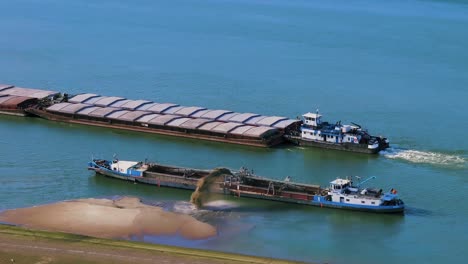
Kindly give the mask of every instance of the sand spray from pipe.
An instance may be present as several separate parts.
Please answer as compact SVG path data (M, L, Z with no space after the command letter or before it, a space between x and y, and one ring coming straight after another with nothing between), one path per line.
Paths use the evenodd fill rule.
M208 175L202 178L198 181L196 190L192 193L190 202L195 205L197 208L201 208L209 199L211 195L213 188L217 188L216 183L224 180L224 175L232 175L231 170L224 168L216 168Z

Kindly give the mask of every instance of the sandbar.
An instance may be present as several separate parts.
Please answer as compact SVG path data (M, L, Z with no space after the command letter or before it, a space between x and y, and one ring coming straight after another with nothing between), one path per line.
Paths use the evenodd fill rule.
M0 214L0 221L35 229L71 233L103 238L129 238L133 236L152 235L179 235L187 239L205 239L216 236L217 232L215 227L187 215L164 211L162 208L143 204L137 197L123 197L117 200L105 199L80 199L26 208L14 209L5 211Z

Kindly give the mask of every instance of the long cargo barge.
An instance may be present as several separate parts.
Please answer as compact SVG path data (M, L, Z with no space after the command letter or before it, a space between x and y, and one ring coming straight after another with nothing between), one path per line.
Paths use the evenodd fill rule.
M362 184L375 177L370 178L357 184L353 183L352 179L336 179L330 182L330 187L322 188L318 185L314 185L291 182L289 177L282 181L257 176L247 169L243 168L238 171L231 170L226 173L217 176L212 191L236 196L299 204L332 208L381 213L402 213L405 207L403 202L398 196L395 189L385 193L381 189L361 188ZM162 187L169 187L182 189L195 190L200 180L205 179L213 174L216 170L204 170L180 167L144 162L113 160L93 159L88 165L88 169L94 171L98 174L113 178L155 185Z
M193 128L192 124L196 126L200 126L200 122L209 122L209 120L204 120L184 119L180 121L189 121L186 127L181 127L178 123L181 117L172 115L170 116L161 116L149 113L131 113L131 119L115 119L104 117L87 115L60 113L55 113L45 110L30 108L26 112L50 120L85 125L126 130L131 131L151 133L178 137L207 140L211 141L253 146L260 147L269 147L285 142L282 133L276 129L265 127L253 127L249 129L253 130L248 134L237 134L234 130L242 125L235 124L223 123L207 124L208 129L202 129ZM145 122L149 117L157 120ZM213 125L217 125L216 130L212 129ZM109 111L118 111L113 109L109 109ZM173 126L171 122L175 123Z
M339 122L334 124L322 121L319 113L305 113L302 120L278 116L268 116L251 113L242 113L219 109L211 109L195 106L183 106L171 103L159 103L146 100L132 100L121 97L111 96L104 96L90 93L86 93L70 96L52 91L18 87L10 85L0 85L0 114L21 115L32 115L55 121L149 133L253 146L268 147L274 146L285 142L303 146L308 146L362 153L374 154L389 147L389 141L384 137L371 135L357 124L343 125Z

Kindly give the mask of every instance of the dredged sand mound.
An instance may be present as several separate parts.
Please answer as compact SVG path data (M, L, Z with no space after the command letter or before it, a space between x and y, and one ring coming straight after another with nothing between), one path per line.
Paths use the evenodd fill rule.
M205 239L216 235L216 229L211 225L201 222L190 216L168 212L161 208L142 204L139 198L127 197L116 200L104 199L81 199L34 207L9 210L0 214L0 221L21 225L29 228L80 234L85 235L106 238L127 238L133 235L180 235L189 239Z

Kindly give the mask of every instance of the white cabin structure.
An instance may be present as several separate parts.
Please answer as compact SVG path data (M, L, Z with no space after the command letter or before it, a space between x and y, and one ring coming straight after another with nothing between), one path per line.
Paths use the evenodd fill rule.
M380 206L383 202L381 193L369 193L367 189L361 189L352 186L352 181L347 179L336 179L330 183L329 191L328 193L331 197L332 202L347 204L367 206Z
M321 115L317 113L310 113L310 112L303 115L304 123L301 128L301 138L306 140L310 140L323 142L336 143L348 143L359 144L361 137L360 135L352 134L348 133L354 128L358 128L350 125L335 125L331 130L325 130L320 127L322 124Z
M304 119L304 124L309 126L313 126L315 127L321 124L321 119L322 115L317 114L319 113L313 113L309 112L303 115L302 115Z

